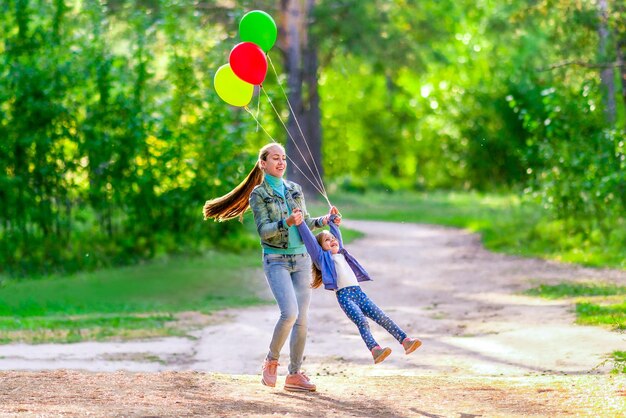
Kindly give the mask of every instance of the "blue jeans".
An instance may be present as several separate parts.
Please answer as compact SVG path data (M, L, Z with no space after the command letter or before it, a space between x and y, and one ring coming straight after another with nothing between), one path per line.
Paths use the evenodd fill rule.
M364 342L369 350L378 345L371 333L366 316L372 319L386 330L397 340L401 343L407 336L405 332L394 322L361 290L360 286L351 286L340 289L336 292L336 296L341 307L346 314L357 326Z
M310 256L306 253L293 255L273 254L263 254L263 265L266 278L271 290L280 310L280 317L275 327L267 359L279 360L280 352L289 335L290 337L290 361L288 369L290 374L299 372L302 362L307 333L307 319L312 290L310 286L312 276L311 269L311 261Z

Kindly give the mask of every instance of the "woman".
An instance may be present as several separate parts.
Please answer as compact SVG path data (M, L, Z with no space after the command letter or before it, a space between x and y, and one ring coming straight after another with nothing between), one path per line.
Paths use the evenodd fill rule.
M262 383L267 386L276 387L277 369L280 352L288 337L290 337L290 362L284 388L290 391L315 391L316 387L306 375L300 371L307 334L307 316L311 295L311 261L296 225L303 222L311 229L320 228L327 224L328 216L311 218L307 212L301 187L297 184L283 179L287 164L285 149L275 142L261 148L256 165L243 182L225 196L206 202L204 206L204 219L212 218L220 221L242 216L248 207L252 208L253 214L263 251L263 267L267 281L280 309L280 318L276 324L267 355L262 367Z

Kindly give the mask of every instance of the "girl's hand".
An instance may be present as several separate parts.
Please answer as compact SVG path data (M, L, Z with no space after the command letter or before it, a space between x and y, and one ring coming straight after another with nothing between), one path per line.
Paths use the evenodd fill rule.
M341 217L338 210L335 206L331 206L329 213L329 215L326 219L326 224L328 224L328 220L329 220L331 215L336 215L334 218L333 222L337 225L340 225L341 223Z

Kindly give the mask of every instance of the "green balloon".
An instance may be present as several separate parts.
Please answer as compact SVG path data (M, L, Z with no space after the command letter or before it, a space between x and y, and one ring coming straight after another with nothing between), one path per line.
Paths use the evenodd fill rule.
M242 80L237 77L232 70L229 64L224 64L216 72L214 78L214 86L216 91L220 98L230 105L241 107L246 106L251 100L253 95L254 89L253 85Z
M276 41L277 37L277 27L275 22L269 14L260 10L254 10L245 14L240 21L239 28L240 39L244 42L251 42L256 44L266 53L272 48Z

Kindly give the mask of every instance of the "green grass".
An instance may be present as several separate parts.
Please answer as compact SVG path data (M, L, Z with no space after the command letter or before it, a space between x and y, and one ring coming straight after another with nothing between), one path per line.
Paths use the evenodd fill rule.
M613 327L614 329L624 331L626 330L626 299L621 303L604 305L586 302L581 302L576 304L577 322L582 324L591 325L608 325Z
M626 295L626 286L619 286L610 284L588 283L562 283L555 285L540 285L525 292L527 294L533 296L538 296L549 299L554 299L587 296L601 296Z
M555 285L540 285L525 292L525 294L551 299L568 298L576 298L575 310L577 323L583 325L608 326L614 330L622 332L626 332L626 287L609 284L589 283L562 283ZM613 368L614 372L626 373L626 352L617 351L612 353Z
M621 373L626 374L626 351L616 351L613 353L614 365L613 372L616 373Z
M219 309L250 306L270 302L259 298L256 294L267 285L261 269L261 252L260 248L241 252L211 251L200 257L172 257L128 267L113 268L73 275L59 275L36 279L16 279L0 278L0 344L20 341L32 343L61 342L184 335L186 331L177 319L176 312L193 311L208 314ZM363 235L359 232L343 229L343 235L346 242ZM248 216L245 222L248 227L251 221Z
M187 310L198 310L206 312L232 305L244 305L255 301L254 292L259 289L252 281L252 269L260 267L260 254L256 251L243 253L208 252L205 256L196 258L179 257L163 259L135 266L108 269L69 276L53 276L37 280L18 280L5 282L0 291L0 316L42 316L64 314L73 315L95 313L122 313L163 312Z
M266 302L257 296L260 287L265 285L263 274L258 272L261 266L259 251L249 251L243 253L209 252L202 257L194 258L180 257L163 259L131 267L115 268L68 276L52 276L44 279L30 280L4 280L0 289L0 341L5 343L15 341L41 342L52 341L75 341L83 339L103 339L114 337L160 336L181 334L170 323L176 321L172 314L185 311L196 311L208 313L222 308L248 306Z
M0 328L4 330L13 331L22 330L52 329L59 328L69 330L78 330L100 328L116 328L121 327L131 329L139 329L157 327L162 327L165 323L174 319L173 315L152 315L144 317L129 315L122 315L106 316L97 314L90 317L74 318L69 316L53 317L0 317Z
M61 343L95 340L104 340L112 338L134 338L164 336L178 336L186 334L185 330L177 328L175 324L175 318L172 314L126 315L108 315L95 313L86 317L59 316L41 317L0 317L0 342L7 343L18 341L36 343L63 342Z
M575 229L571 224L551 219L539 205L524 201L514 194L484 194L476 192L438 192L421 193L399 192L393 193L369 192L364 194L340 193L331 197L331 202L339 208L344 218L414 223L436 224L464 228L479 233L486 248L509 254L538 257L593 266L626 268L626 241L617 236L608 238L596 232L587 236L579 232L568 232ZM309 204L309 211L316 214L328 208L320 204ZM625 219L614 219L615 229L626 228Z

